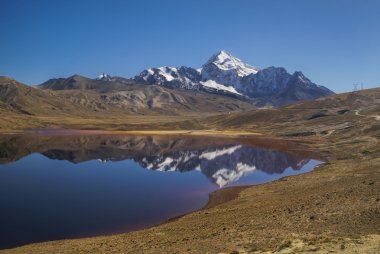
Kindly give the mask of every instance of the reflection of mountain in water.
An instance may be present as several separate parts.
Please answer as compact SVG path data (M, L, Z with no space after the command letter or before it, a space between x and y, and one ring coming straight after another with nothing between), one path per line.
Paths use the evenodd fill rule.
M33 152L38 152L51 159L65 160L76 163L96 159L102 162L131 159L137 162L144 168L151 170L184 172L194 170L199 170L218 186L223 187L256 170L262 171L269 174L280 173L290 167L297 171L310 160L281 152L238 144L229 140L206 140L202 138L171 138L155 137L101 136L78 136L56 137L24 137L20 136L7 140L0 140L0 163L14 161Z
M192 151L181 151L163 155L153 156L138 158L134 158L141 166L147 169L165 171L178 171L182 172L194 170L199 170L215 183L221 187L231 183L256 170L260 170L269 174L278 173L282 173L286 168L291 167L295 170L301 169L309 160L302 159L280 152L264 149L259 149L242 145L234 145L229 147L217 148L210 148Z

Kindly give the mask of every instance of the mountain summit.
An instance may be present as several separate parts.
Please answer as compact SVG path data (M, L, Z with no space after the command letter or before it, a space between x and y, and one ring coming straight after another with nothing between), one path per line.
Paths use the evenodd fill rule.
M223 50L215 54L203 65L201 73L204 80L208 80L210 79L215 81L218 83L228 85L236 85L242 77L252 74L256 74L258 72L258 68L252 66L235 57Z
M115 76L111 76L105 73L102 74L95 79L92 79L75 75L66 79L52 79L40 85L38 88L56 90L71 90L75 89L84 90L95 90L99 92L113 92L127 89L132 89L131 86L136 87L143 85L156 85L174 90L190 90L199 93L213 94L231 97L238 100L252 104L258 107L273 107L289 104L297 101L313 99L335 94L325 87L315 84L302 73L298 71L291 74L287 72L285 68L281 67L269 67L261 69L250 65L223 50L215 54L199 69L184 66L176 67L170 67L166 66L146 69L131 79Z
M243 61L238 58L235 57L223 50L214 55L208 60L204 66L206 66L212 64L223 70L234 71L238 74L237 75L242 77L253 73L253 74L257 73L258 69L258 68L252 66L243 62Z
M246 63L223 50L215 54L203 65L201 69L196 69L189 67L166 67L152 68L145 70L134 78L138 82L151 85L156 84L167 87L190 90L202 91L247 99L251 100L253 104L260 107L265 106L279 106L301 100L309 99L313 99L334 94L333 92L323 86L319 86L313 83L300 72L296 72L293 74L288 73L284 67L268 67L261 70Z
M97 78L97 80L109 81L113 81L112 80L111 76L106 73L104 73L100 74Z

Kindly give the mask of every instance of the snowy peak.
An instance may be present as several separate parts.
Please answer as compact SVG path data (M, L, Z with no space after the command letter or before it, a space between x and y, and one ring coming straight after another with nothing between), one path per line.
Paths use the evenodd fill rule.
M215 54L202 66L202 70L201 72L202 76L202 80L212 80L219 84L230 86L235 88L239 88L240 82L242 78L247 76L256 74L258 72L258 68L252 66L235 57L223 50Z
M110 81L112 81L112 77L106 73L103 73L97 77L97 80Z
M178 68L174 67L168 67L164 67L154 68L150 68L143 71L135 77L135 80L139 81L143 83L160 85L174 88L187 89L197 90L199 86L200 77L200 73L195 69L188 67L183 66Z
M168 67L164 66L166 67L152 68L150 68L145 71L143 71L141 76L146 82L152 75L156 76L157 82L159 84L161 84L165 82L169 82L172 81L178 77L178 72L177 68L173 67Z
M202 86L203 90L210 91L222 92L235 94L243 96L242 95L241 93L237 92L235 88L231 86L228 86L220 84L212 80L208 80L206 81L202 81L200 82Z
M213 64L220 69L226 71L236 71L237 75L241 77L251 74L253 74L257 73L258 69L257 68L245 63L241 60L240 59L235 57L223 50L221 50L221 51L215 54L207 61L205 65Z
M279 67L271 67L259 69L246 63L223 50L221 50L210 58L201 68L197 69L186 67L163 67L146 69L134 78L135 81L145 84L153 84L173 88L200 91L237 98L245 100L249 100L259 107L278 106L288 104L300 100L317 98L333 94L333 92L326 88L313 83L300 72L295 72L293 75L287 72L285 68Z
M201 90L214 93L231 94L240 96L241 94L236 91L232 86L226 86L218 83L212 80L207 80L201 81L201 74L199 70L188 67L182 66L177 68L175 67L168 67L150 68L145 70L135 77L137 81L148 84L154 84L173 88L177 88L189 90Z

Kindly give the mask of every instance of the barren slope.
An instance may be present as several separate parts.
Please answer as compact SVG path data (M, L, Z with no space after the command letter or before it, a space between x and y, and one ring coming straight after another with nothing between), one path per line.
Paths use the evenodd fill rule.
M224 189L212 195L208 208L187 215L156 227L126 234L83 239L58 241L29 245L14 249L1 251L5 253L49 253L53 252L68 253L257 253L264 251L278 251L275 253L305 253L309 252L324 253L331 251L350 253L379 253L380 226L380 147L379 108L380 88L334 96L328 98L301 103L275 110L263 110L224 116L218 116L205 120L200 120L195 124L200 128L215 128L237 130L245 129L274 136L280 141L285 137L295 142L302 141L302 150L319 154L327 163L310 173L289 177L267 184L256 186ZM157 124L160 128L181 127L181 123ZM246 137L240 137L247 142L251 141Z

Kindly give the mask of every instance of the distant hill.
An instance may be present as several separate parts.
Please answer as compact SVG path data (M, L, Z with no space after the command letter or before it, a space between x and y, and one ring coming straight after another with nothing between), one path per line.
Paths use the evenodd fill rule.
M259 131L272 130L274 125L279 131L273 135L295 136L326 135L340 131L345 134L353 135L351 126L359 119L363 125L363 130L367 129L365 120L378 123L380 108L380 88L335 95L309 100L298 101L287 105L275 108L261 109L256 108L251 104L240 99L201 91L172 89L158 85L130 84L119 85L118 90L103 91L96 88L52 90L28 86L6 77L0 77L0 130L18 130L26 128L54 128L61 127L66 128L120 130L208 130ZM84 87L80 80L76 80L77 87ZM282 128L277 126L287 126Z
M357 135L351 131L353 130L357 131L356 125L359 124L361 131L376 131L380 138L380 88L369 89L334 95L317 99L298 102L288 105L273 109L266 109L254 110L232 114L226 117L222 115L208 118L200 122L200 124L206 124L211 128L249 130L268 128L269 129L276 127L280 132L276 131L275 135L298 136L324 136L339 132L343 135ZM278 126L287 126L282 128Z
M226 112L237 110L237 111L252 109L252 105L237 99L201 92L176 90L154 85L139 85L134 82L125 80L124 83L112 81L95 80L75 75L66 79L59 79L51 80L39 86L35 87L28 86L8 77L0 77L0 98L1 108L16 113L31 115L58 115L62 114L79 116L128 115L140 114L147 115L153 114L158 115L169 115Z
M49 91L44 91L32 86L28 86L18 82L12 78L0 76L0 107L2 110L20 114L25 115L32 115L41 114L56 113L61 112L61 113L73 111L73 112L77 109L72 105L68 104L61 100L60 96L55 96L53 92Z
M97 79L93 79L78 75L74 75L70 77L66 78L61 78L51 79L37 86L42 89L59 90L96 90L100 92L106 92L125 89L136 84L137 83L133 80L122 78L112 78L105 74L106 75L101 77Z

